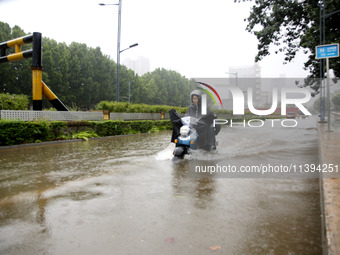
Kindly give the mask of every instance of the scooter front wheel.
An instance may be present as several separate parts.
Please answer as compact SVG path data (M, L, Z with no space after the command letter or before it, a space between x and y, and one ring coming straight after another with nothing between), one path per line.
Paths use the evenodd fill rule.
M185 154L187 154L187 149L185 147L179 146L177 147L176 147L173 153L174 157L176 157L180 159L183 159Z

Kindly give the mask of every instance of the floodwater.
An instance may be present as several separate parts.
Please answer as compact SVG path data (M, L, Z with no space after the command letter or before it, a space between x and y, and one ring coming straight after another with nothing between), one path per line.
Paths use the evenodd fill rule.
M319 180L311 175L287 178L264 175L255 177L246 173L235 178L227 173L213 174L207 173L202 176L196 176L192 172L196 165L229 165L237 167L264 164L281 165L318 163L318 147L316 119L311 118L307 120L299 120L296 128L283 128L278 121L273 127L267 123L262 127L256 128L239 126L223 128L218 136L219 146L216 154L197 152L178 163L171 162L174 145L169 143L171 132L162 132L54 145L6 150L0 150L0 254L99 254L225 254L229 255L248 254L322 254Z

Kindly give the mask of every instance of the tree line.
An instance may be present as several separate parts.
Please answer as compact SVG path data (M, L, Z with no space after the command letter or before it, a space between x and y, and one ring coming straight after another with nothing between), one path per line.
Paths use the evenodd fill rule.
M116 100L117 76L117 65L108 55L104 55L99 47L92 48L83 43L73 42L69 45L57 41L43 36L42 62L43 68L43 80L64 104L73 109L87 110L92 109L101 101L112 101ZM190 93L196 86L194 81L188 79L177 72L158 68L152 72L140 76L130 69L123 65L120 65L120 101L125 102L129 101L129 82L130 84L130 101L133 103L142 103L155 105L188 106L190 103ZM32 87L31 58L19 61L0 64L0 93L23 94L32 97ZM18 26L10 27L8 23L0 22L0 43L26 35L26 33ZM47 101L44 101L44 107L51 107ZM23 50L33 47L30 45L24 45ZM7 55L14 52L14 49L7 50Z

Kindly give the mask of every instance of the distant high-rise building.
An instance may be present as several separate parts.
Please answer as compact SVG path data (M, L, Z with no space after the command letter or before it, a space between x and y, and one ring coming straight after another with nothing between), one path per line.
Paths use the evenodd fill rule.
M240 78L261 78L261 68L258 63L253 64L255 65L241 66L229 67L229 73L237 73L237 77Z
M253 104L257 106L258 106L264 103L263 100L263 95L261 92L261 68L258 63L253 64L255 65L242 66L230 67L228 72L229 76L231 79L235 79L235 85L241 89L244 93L246 99L247 98L248 88L252 88L252 96ZM245 104L246 102L248 100L245 100Z
M129 68L133 70L133 71L141 76L146 73L149 72L150 72L150 60L142 56L137 57L139 58L133 60L128 58L126 59L124 59L123 64L127 66Z

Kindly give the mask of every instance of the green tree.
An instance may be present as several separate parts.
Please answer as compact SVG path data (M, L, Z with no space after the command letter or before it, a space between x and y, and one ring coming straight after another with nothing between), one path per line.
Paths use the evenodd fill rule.
M43 80L46 84L62 102L70 108L75 109L87 110L93 108L101 101L112 101L116 99L117 64L108 56L103 54L99 47L95 48L91 48L83 43L72 42L69 46L49 38L43 37L42 61L43 67ZM163 69L158 69L141 77L134 73L134 71L123 65L120 68L120 102L127 102L129 97L129 82L130 84L130 96L131 102L137 103L178 106L188 106L190 102L189 96L191 91L196 87L195 83L176 72ZM30 69L31 63L31 59L27 59L12 63L5 63L0 65L0 92L16 94L25 94L31 98L32 94L32 74ZM19 37L24 36L25 32L17 26L11 28L8 24L0 22L0 40L5 41ZM52 106L44 99L44 107L50 108ZM25 45L25 48L31 47L33 45ZM7 54L14 51L9 49Z
M196 86L195 82L188 79L178 73L174 71L163 69L158 68L151 73L144 74L142 78L143 80L143 84L148 84L152 78L158 89L155 96L151 102L144 102L150 104L163 104L175 106L188 106L190 103L190 93Z
M62 102L66 103L68 97L67 92L69 85L68 76L69 78L69 62L70 56L67 45L64 43L57 43L55 40L47 38L43 38L43 51L42 55L43 59L42 61L43 65L43 80L46 84L57 96ZM46 102L44 105L46 107L50 107L50 104Z
M295 58L297 52L300 50L309 55L308 61L304 64L304 68L309 70L311 74L308 78L320 78L319 60L315 60L315 46L320 45L320 10L319 1L313 0L295 1L297 0L256 0L249 17L244 20L248 22L246 29L249 32L254 33L258 40L258 53L254 61L259 61L270 54L270 47L276 46L276 53L283 52L285 56L284 63L291 61ZM326 33L325 44L339 42L340 38L340 13L338 12L326 18L325 35ZM340 4L340 0L325 0L325 5L326 15L339 10ZM336 77L340 78L340 58L335 58L330 60L330 68L333 70ZM314 80L309 79L304 86L309 86L318 92L319 88L319 83ZM323 75L326 70L322 70Z

